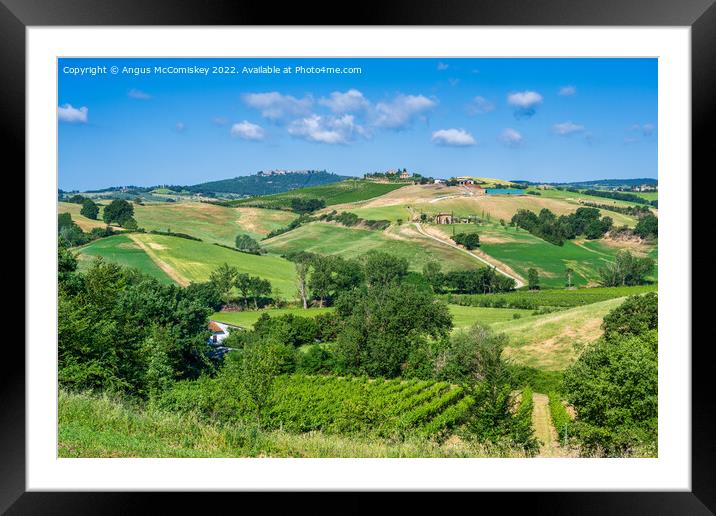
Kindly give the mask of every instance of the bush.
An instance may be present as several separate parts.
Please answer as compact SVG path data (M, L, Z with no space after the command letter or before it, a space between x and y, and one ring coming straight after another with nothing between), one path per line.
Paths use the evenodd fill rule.
M571 423L571 419L564 406L559 395L555 392L549 392L549 407L552 421L560 441L562 442L567 434L564 429Z
M453 239L457 244L462 245L468 250L473 250L480 246L479 234L475 233L459 233L454 236Z

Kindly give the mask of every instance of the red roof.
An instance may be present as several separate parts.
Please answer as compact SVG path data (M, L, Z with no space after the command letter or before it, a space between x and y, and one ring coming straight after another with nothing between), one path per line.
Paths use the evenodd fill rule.
M212 321L210 321L208 327L213 333L224 333L224 331L216 322Z

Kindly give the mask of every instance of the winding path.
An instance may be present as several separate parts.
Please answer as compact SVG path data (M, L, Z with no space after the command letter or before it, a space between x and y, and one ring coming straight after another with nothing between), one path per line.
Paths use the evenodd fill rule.
M503 270L496 265L473 253L472 252L461 247L448 240L442 239L430 234L425 231L420 223L416 222L414 224L419 233L426 237L430 238L447 246L454 248L467 254L486 265L495 268L496 271L505 276L512 279L516 282L515 288L519 288L525 285L525 282L519 277Z

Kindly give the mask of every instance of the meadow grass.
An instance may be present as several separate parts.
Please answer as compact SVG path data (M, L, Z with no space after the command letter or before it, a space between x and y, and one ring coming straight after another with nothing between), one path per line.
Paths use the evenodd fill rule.
M153 261L128 235L116 235L96 240L78 249L80 269L85 269L89 266L93 258L101 256L106 260L123 266L135 268L148 275L164 283L172 283L171 278L159 267Z
M563 246L552 244L521 229L497 224L458 224L434 226L448 237L452 235L453 228L456 233L465 232L477 232L480 236L480 250L509 266L525 278L529 268L535 268L539 274L540 285L545 288L559 288L566 286L566 270L569 266L574 272L572 280L573 286L595 285L599 278L599 269L614 260L619 249L579 239L565 241Z
M177 203L155 203L135 206L135 217L139 226L148 231L153 230L188 234L206 241L233 246L237 235L245 234L259 240L272 230L285 226L298 216L290 212L255 208L231 208L207 203L193 202L179 202Z
M211 315L210 319L237 326L245 328L251 328L260 317L261 315L266 314L272 317L278 317L286 315L292 315L312 318L319 315L332 312L334 308L311 308L307 309L299 308L273 308L275 309L255 310L251 310L236 312L216 312Z
M412 225L393 226L384 231L378 231L344 227L336 224L312 223L262 242L263 246L270 251L279 254L300 250L329 255L337 255L347 258L354 258L372 250L389 253L394 256L405 258L408 262L411 270L420 271L427 262L437 260L441 262L446 270L480 268L482 264L467 254L419 234Z
M155 410L105 395L94 395L60 390L58 409L58 457L154 457L158 458L173 457L292 457L296 458L325 457L365 458L452 457L524 457L524 453L514 449L496 448L483 444L456 439L440 442L417 436L400 441L388 439L337 436L315 432L296 434L280 431L265 432L239 422L233 425L214 425L203 422L191 414L178 414Z
M617 298L552 313L525 317L515 320L496 322L491 326L494 331L506 334L509 338L508 346L503 354L514 363L542 370L553 371L563 370L574 362L585 346L600 337L602 333L601 326L604 316L623 302L625 298Z
M200 242L172 236L136 233L131 236L143 244L153 260L160 262L188 282L204 282L208 280L212 271L224 263L236 267L239 272L246 273L269 280L281 296L288 299L296 298L295 269L293 263L278 256L266 255L253 255L236 251L205 242Z
M64 202L58 202L58 214L65 213L70 213L72 219L83 231L88 232L95 228L105 228L107 224L102 219L103 208L100 204L100 209L97 220L90 219L80 214L82 206L79 204Z
M394 206L372 207L350 209L344 210L353 213L366 220L388 220L395 223L397 220L408 221L410 220L410 212L405 206L399 205Z

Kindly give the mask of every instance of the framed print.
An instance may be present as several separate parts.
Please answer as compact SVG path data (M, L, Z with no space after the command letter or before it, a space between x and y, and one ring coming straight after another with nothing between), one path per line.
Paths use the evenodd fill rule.
M107 491L530 491L521 500L563 512L576 503L593 512L709 513L715 507L708 350L692 345L692 171L705 166L706 126L712 101L716 9L707 1L684 6L535 4L480 7L464 1L442 8L390 5L379 14L357 13L350 25L312 25L299 16L286 26L257 8L178 8L159 1L138 9L107 4L4 3L2 14L7 139L25 164L26 284L25 373L4 378L3 508L15 513L38 512L57 499L70 512L116 512L134 496Z

